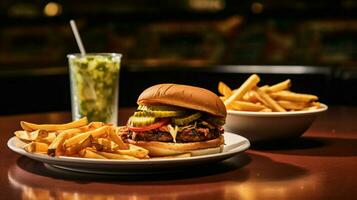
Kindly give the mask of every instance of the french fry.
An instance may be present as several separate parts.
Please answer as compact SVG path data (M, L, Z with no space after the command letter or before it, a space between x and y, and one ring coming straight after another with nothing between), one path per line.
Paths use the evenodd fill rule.
M106 158L111 159L129 160L138 160L140 159L133 156L128 155L124 155L116 153L100 152L95 152L98 154Z
M90 123L86 126L82 128L87 128L89 130L93 130L99 128L103 126L104 126L106 125L102 122L92 122Z
M272 109L268 108L266 108L259 111L260 112L273 112Z
M297 102L282 100L278 100L277 103L285 109L288 110L301 110L305 108L306 106L306 102Z
M320 108L317 106L309 106L311 107L307 107L301 110L307 111L310 110L315 110Z
M121 133L127 131L127 127L115 127L111 124L107 124L100 122L92 122L83 126L67 129L61 129L56 131L50 132L47 130L53 130L55 125L58 130L58 125L49 124L45 125L23 122L22 125L29 130L40 127L46 130L40 129L31 132L24 130L15 132L16 136L24 141L29 142L24 148L27 151L33 153L46 153L51 156L77 156L86 158L107 159L119 159L130 160L145 159L149 158L149 151L138 146L124 143L121 137ZM30 123L31 128L27 127Z
M108 133L111 128L111 126L102 126L104 127L100 127L100 128L89 131L94 138L99 137L103 135Z
M115 129L110 129L109 134L109 138L118 145L118 148L122 150L129 149L129 146L125 144L119 135L119 131L121 131L117 128L113 128Z
M81 142L82 141L83 141L91 136L91 132L89 130L88 132L82 133L74 136L65 140L62 147L67 148L71 146Z
M242 99L245 101L251 102L255 103L259 101L256 96L254 92L256 91L252 90L250 91L249 91L244 95Z
M25 151L29 152L30 153L46 153L48 149L48 144L39 142L31 142L27 144L24 147Z
M269 85L266 85L259 87L261 90L267 92L269 89Z
M102 149L106 151L113 152L118 149L119 149L119 147L114 141L104 138L99 138L95 141L102 146L101 150ZM98 149L97 147L96 149Z
M64 141L67 137L67 134L64 132L63 132L59 134L53 142L49 145L47 153L50 156L59 156L64 154L64 152L62 146L62 145Z
M169 156L156 157L152 157L149 159L161 159L176 158L187 158L192 156L191 153L183 153L185 154L181 154Z
M63 144L64 147L66 148L82 141L83 141L90 136L95 137L93 138L98 137L107 133L108 126L103 126L103 127L79 134L65 140Z
M270 107L270 104L257 93L256 90L252 90L251 92L257 100L259 102L263 104L264 106L269 107Z
M74 135L80 133L87 132L87 131L96 129L102 126L104 126L104 123L100 122L92 122L87 125L75 128L74 128L63 130L55 131L59 134L63 132L73 132Z
M279 100L296 101L308 102L317 101L318 99L318 97L314 95L298 93L296 93L288 91L278 91L280 92L275 92L270 94L272 98Z
M321 103L317 102L312 102L311 101L310 106L314 106L318 108L321 108Z
M127 132L128 131L128 127L126 126L118 126L120 127L116 127L116 133L120 136L122 132Z
M265 109L266 107L260 104L253 103L241 101L234 101L231 105L233 109L243 111L259 111Z
M47 154L51 156L59 156L64 154L63 144L66 139L72 137L76 134L81 132L85 128L77 128L73 129L70 129L62 131L61 133L57 135L57 136L51 144L49 145Z
M222 101L223 102L228 98L224 96L221 96L219 97Z
M271 86L267 88L267 92L276 92L284 90L288 90L291 86L291 81L292 80L288 79L284 81Z
M219 98L225 103L226 109L231 110L256 111L263 112L276 112L295 111L313 109L318 109L322 107L321 103L317 102L318 98L317 96L309 94L297 93L289 91L289 90L293 82L289 79L286 80L273 85L272 86L266 85L258 87L257 84L260 80L260 79L256 74L252 74L239 88L232 90L232 94L228 97L225 95ZM223 82L220 82L218 87L220 93L224 93L225 86ZM260 109L261 106L264 106L264 109Z
M92 122L88 124L88 125L76 128L64 130L61 130L57 137L56 138L50 146L49 149L52 150L56 149L59 145L59 142L61 146L62 145L65 139L72 137L80 133L87 132L87 131L96 129L102 126L104 126L104 123L100 122ZM66 137L63 136L66 135Z
M90 147L92 144L92 140L93 140L92 136L89 137L85 139L86 140L79 142L81 143L76 143L76 144L70 147L65 149L65 155L69 156L71 155L78 154L80 150L85 149L83 148Z
M42 130L38 130L30 132L29 131L21 130L15 132L16 137L17 137L22 140L27 141L34 141L39 139L44 138L48 136L48 131Z
M22 140L27 141L32 141L32 135L31 137L30 132L23 130L17 130L19 131L15 131L14 133L16 137Z
M246 93L254 87L255 87L260 80L259 76L255 74L253 74L244 82L238 90L234 91L230 97L225 101L224 102L225 106L229 107L229 106L233 101L237 100L241 100L242 98L245 94Z
M219 82L218 86L218 90L221 95L222 93L222 95L227 97L231 96L232 92L232 91L225 83L221 82Z
M107 159L107 158L99 154L92 149L91 149L87 147L88 148L82 149L79 153L79 155L85 158L89 158L102 159Z
M121 154L128 155L139 158L144 158L148 157L149 151L146 149L135 145L129 144L129 149L127 150L117 150L115 151Z
M55 140L57 136L56 137L56 132L50 132L47 137L36 139L35 141L43 142L49 144L50 144Z
M257 92L261 97L265 101L270 105L269 107L274 111L281 112L285 112L286 110L282 107L266 93L258 88L257 87Z
M52 132L53 131L64 130L84 126L88 124L88 121L86 117L80 119L69 123L63 124L36 124L23 121L20 122L21 126L24 130L29 131L39 130L39 129Z

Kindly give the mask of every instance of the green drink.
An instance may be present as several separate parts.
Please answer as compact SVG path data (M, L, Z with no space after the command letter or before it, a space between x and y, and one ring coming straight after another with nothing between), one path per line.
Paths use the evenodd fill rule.
M118 96L118 86L121 54L109 53L100 53L96 54L87 54L83 56L80 54L72 54L68 55L70 76L71 90L72 114L73 120L86 116L89 121L98 121L117 124Z

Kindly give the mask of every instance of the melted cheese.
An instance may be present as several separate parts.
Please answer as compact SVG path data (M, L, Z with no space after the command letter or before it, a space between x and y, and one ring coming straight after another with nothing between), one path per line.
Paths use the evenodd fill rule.
M172 137L174 142L176 143L176 139L177 133L179 129L177 125L176 124L174 129L171 125L170 123L168 126L167 124L167 127L169 131L169 133L170 133Z

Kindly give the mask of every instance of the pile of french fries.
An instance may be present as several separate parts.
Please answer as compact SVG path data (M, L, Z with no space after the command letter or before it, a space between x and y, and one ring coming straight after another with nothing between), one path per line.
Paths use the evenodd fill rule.
M24 129L15 132L16 137L27 143L24 148L27 152L47 154L50 156L68 156L88 158L105 159L136 160L149 158L148 154L149 154L148 150L135 145L124 143L119 134L121 127L117 127L100 122L94 122L88 123L87 117L65 124L37 124L21 121L21 127Z
M259 87L258 84L260 82L260 78L257 74L253 74L238 88L234 90L230 89L224 82L219 82L218 89L219 93L224 96L220 97L228 110L248 111L265 112L285 112L290 111L313 110L321 108L321 105L318 101L318 97L310 94L296 93L289 90L291 86L291 80L289 79L274 85L266 85Z

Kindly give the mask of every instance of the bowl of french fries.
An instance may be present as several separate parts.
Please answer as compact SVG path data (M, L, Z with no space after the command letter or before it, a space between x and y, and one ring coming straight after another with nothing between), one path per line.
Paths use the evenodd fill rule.
M252 142L257 143L264 141L279 140L285 140L301 136L311 125L318 114L324 111L328 108L325 104L318 102L318 97L311 94L298 93L290 91L292 83L290 79L271 85L265 85L259 86L260 78L257 74L252 74L238 89L232 89L221 81L218 86L218 91L222 96L220 97L226 106L228 113L226 120L225 130L244 136Z

